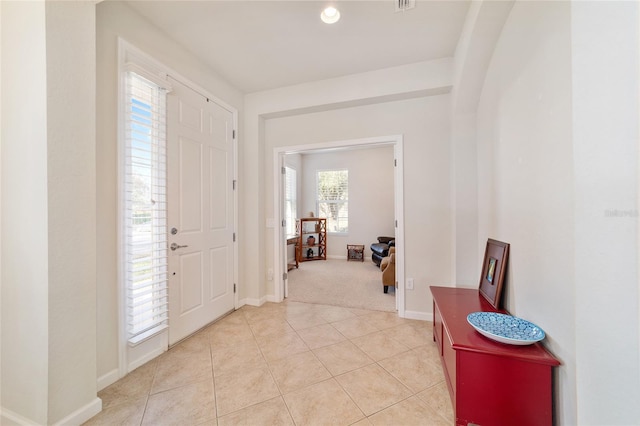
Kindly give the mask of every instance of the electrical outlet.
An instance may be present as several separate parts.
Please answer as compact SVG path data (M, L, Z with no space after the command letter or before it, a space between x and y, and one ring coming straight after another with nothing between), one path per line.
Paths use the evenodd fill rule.
M267 272L267 277L268 281L273 281L274 276L274 272L273 269L269 268Z
M406 289L409 290L413 290L414 288L414 279L412 278L408 278L406 284Z

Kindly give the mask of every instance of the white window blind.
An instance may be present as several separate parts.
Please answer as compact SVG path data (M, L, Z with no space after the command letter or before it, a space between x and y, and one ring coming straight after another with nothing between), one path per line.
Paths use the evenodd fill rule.
M166 90L135 72L128 71L125 80L125 126L124 223L125 278L127 295L127 327L129 343L134 345L152 336L168 326L167 262L166 181Z
M317 171L317 201L318 217L323 217L327 219L327 231L331 233L348 233L348 170L331 170L327 171Z
M297 205L297 174L295 169L289 167L285 167L285 209L286 233L289 237L295 235L296 231Z

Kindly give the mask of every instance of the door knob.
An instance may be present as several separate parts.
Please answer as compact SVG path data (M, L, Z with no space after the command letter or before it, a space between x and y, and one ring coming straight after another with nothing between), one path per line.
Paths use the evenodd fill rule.
M176 249L188 247L188 245L179 245L175 243L173 243L170 245L170 249L173 251L178 250Z

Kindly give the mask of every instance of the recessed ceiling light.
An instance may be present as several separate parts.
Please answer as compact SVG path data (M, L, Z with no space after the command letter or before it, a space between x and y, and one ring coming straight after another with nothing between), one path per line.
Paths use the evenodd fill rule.
M332 7L328 7L321 13L321 17L322 21L328 24L332 24L336 22L340 19L340 14L338 10L336 8Z

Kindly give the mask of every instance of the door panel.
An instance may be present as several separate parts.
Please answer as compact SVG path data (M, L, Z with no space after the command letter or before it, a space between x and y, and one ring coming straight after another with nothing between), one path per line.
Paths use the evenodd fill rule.
M210 184L214 193L221 194L225 194L228 189L225 185L226 180L225 178L228 174L227 166L229 162L228 156L226 152L217 148L211 148L209 152L210 154L211 173ZM226 225L228 220L227 213L228 209L227 202L228 197L211 198L210 203L210 222L212 230L218 230L223 229Z
M179 115L180 125L186 128L189 128L196 131L196 132L201 133L203 128L202 113L201 109L196 106L191 105L187 103L180 103Z
M175 243L180 247L169 251L169 343L174 344L233 309L235 301L233 290L234 252L233 244L234 220L233 168L234 148L232 133L233 125L233 113L177 83L168 97L168 212L169 229L176 227L177 233L168 235L169 244Z
M179 161L180 173L180 181L179 196L180 210L180 229L182 233L191 232L202 232L202 184L203 174L201 160L202 156L200 143L181 137L178 141L180 149L180 157Z
M220 284L228 281L229 277L228 262L229 254L226 247L222 247L210 250L211 267L210 271L211 277L210 281L211 287L211 295L212 299L215 299L225 295L226 291L226 288Z
M201 253L179 254L180 268L182 272L179 277L179 283L181 298L180 315L184 315L202 306L203 304L202 292L203 282L203 261Z

